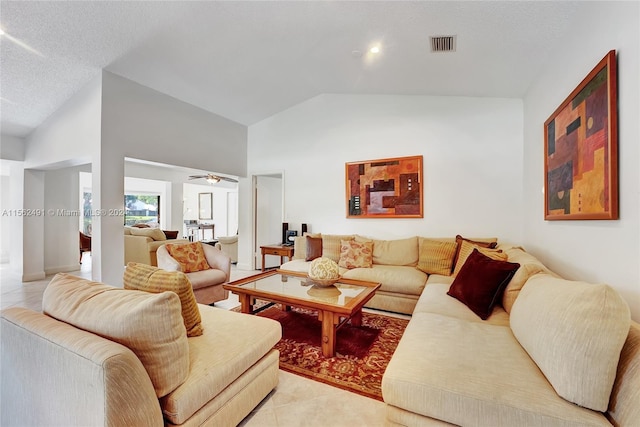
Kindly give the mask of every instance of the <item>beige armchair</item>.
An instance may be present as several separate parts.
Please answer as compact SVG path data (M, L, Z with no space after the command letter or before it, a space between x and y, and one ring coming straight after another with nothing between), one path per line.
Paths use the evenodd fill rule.
M231 258L232 263L238 263L238 235L233 236L226 236L218 237L218 243L216 243L215 248L219 249L224 253Z
M229 281L231 265L231 259L224 253L210 245L206 244L202 244L207 262L211 268L206 270L185 273L191 282L196 301L201 304L205 304L210 305L218 301L224 300L228 298L228 291L221 286ZM169 253L165 245L161 245L156 251L158 267L168 271L182 271L180 265Z

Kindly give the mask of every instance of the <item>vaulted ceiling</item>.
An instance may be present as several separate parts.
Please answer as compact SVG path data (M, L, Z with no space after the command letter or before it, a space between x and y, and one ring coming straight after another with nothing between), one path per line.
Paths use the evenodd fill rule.
M411 1L361 1L357 2L313 1L287 2L273 1L108 2L4 1L0 3L0 25L5 34L1 36L0 59L1 133L25 137L103 69L248 126L321 93L442 95L521 98L547 59L547 53L558 39L567 37L585 2L557 1ZM456 52L431 53L430 36L456 35ZM381 47L378 55L368 52L373 45Z

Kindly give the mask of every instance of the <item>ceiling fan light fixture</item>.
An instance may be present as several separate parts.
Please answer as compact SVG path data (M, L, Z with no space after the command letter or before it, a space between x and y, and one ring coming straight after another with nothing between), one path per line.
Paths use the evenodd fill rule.
M213 176L208 176L206 179L206 181L210 184L214 184L220 182L220 178Z

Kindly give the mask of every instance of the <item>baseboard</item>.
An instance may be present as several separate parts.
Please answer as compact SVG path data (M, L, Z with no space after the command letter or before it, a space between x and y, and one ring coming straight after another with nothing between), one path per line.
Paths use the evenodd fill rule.
M43 270L42 272L27 274L23 274L21 278L22 282L26 282L40 280L45 279L46 276Z
M62 272L67 272L76 271L80 268L78 264L74 264L72 265L64 266L60 266L52 268L49 268L45 269L45 273L47 276L56 274Z

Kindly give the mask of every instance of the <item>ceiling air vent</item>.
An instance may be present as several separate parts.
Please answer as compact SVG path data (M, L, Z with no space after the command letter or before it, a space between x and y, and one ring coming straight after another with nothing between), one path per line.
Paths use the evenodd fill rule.
M456 52L456 36L430 36L431 46L431 52Z

